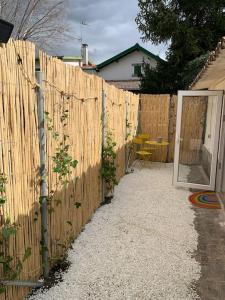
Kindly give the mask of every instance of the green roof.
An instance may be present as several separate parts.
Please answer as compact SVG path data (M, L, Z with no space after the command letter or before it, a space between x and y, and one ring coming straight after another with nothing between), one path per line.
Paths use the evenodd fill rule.
M120 53L105 61L97 65L97 68L98 70L116 61L117 61L127 55L135 51L140 51L146 54L146 55L159 62L159 61L163 61L162 60L159 56L155 55L146 49L141 46L137 43L135 45Z

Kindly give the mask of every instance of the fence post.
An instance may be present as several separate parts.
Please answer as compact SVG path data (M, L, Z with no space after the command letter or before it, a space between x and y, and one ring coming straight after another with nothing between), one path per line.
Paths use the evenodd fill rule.
M139 94L138 110L137 120L138 118L137 123L136 134L140 133L141 131L141 119L142 115L141 117L142 103L142 94Z
M102 87L102 152L105 145L106 129L106 95L103 84ZM103 178L102 183L102 203L106 202L105 201L105 182Z
M125 99L125 174L129 173L128 172L128 146L127 148L128 144L128 130L130 123L129 125L128 109L129 105L128 102L128 98L126 94Z
M49 274L49 261L48 242L48 238L47 215L47 204L46 200L47 196L46 171L46 138L45 127L44 104L43 81L43 72L36 72L36 76L39 84L37 95L38 107L38 118L39 138L40 160L40 166L41 188L40 192L41 206L41 230L42 238L41 242L42 248L42 254L43 272L44 278L47 278Z

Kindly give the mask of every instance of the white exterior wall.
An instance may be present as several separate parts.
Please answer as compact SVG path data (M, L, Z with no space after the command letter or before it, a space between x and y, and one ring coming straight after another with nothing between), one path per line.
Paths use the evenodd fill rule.
M64 61L65 64L71 65L77 67L77 66L81 66L81 62L78 61L74 62Z
M134 71L134 64L142 64L143 62L144 61L150 63L150 65L154 68L157 64L156 60L153 59L148 57L147 55L140 51L136 51L127 55L120 59L116 62L114 62L106 66L99 71L98 74L106 80L118 80L116 81L125 80L131 80L138 79L138 77L134 77L132 76Z

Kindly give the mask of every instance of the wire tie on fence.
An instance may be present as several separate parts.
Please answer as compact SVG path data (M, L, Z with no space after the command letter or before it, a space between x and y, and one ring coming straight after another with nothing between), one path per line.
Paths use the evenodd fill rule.
M17 63L20 65L24 64L23 63L21 56L17 53Z

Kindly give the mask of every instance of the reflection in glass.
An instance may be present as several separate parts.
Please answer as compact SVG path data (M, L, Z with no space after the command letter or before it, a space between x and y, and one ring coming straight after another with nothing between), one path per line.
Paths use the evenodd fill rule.
M216 124L217 100L217 96L184 96L183 100L181 128L180 153L179 158L178 181L206 185L210 185L210 180L212 157Z

